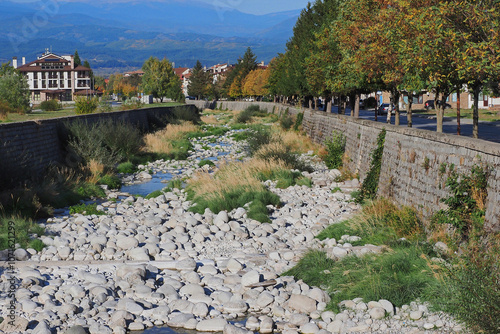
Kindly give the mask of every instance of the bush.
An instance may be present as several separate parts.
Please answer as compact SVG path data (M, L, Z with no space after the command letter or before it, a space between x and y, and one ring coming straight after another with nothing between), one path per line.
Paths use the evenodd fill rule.
M100 113L104 113L111 112L112 110L112 100L102 99L99 104L99 111Z
M184 106L179 106L174 108L173 113L173 117L178 121L187 121L192 123L196 125L200 124L201 122L200 110L197 108L188 108Z
M377 101L375 97L367 97L369 98L365 99L365 109L371 108L375 108L377 105Z
M280 125L283 130L287 131L291 129L292 125L294 125L294 121L292 117L290 115L286 114L280 119Z
M108 187L108 189L115 189L113 190L120 189L120 188L122 184L120 178L114 175L108 175L105 175L99 179L98 183L103 185L107 185Z
M244 124L250 122L254 113L254 112L248 109L245 110L239 113L236 119L236 122L242 124Z
M294 130L298 132L303 122L304 112L297 114L296 120L294 126Z
M468 239L470 234L473 230L477 231L481 229L484 221L487 192L488 171L480 166L473 166L469 175L461 175L454 170L450 171L450 175L446 181L446 185L450 190L452 196L441 200L448 206L448 210L440 210L432 219L433 223L442 224L449 224L456 228L462 240L457 240L458 242Z
M78 185L76 189L77 194L82 198L102 198L106 195L104 190L99 186L95 184L89 183L84 183L79 185Z
M448 294L446 297L449 302L446 306L445 310L454 315L457 319L462 321L475 333L498 333L500 328L500 277L500 237L497 233L486 242L470 244L468 248L459 260L458 264L449 272L448 289Z
M346 141L346 137L341 133L333 130L332 136L330 140L325 141L325 143L327 154L323 159L328 168L333 169L339 169L342 165L342 159L345 152Z
M270 143L272 139L272 135L269 127L262 126L258 126L249 131L249 133L247 141L250 155L253 156L261 147Z
M68 148L74 152L79 156L87 163L93 160L109 168L113 167L119 162L131 157L140 152L142 141L142 136L139 130L130 124L122 122L114 123L110 120L106 120L93 124L89 124L84 121L78 121L67 124L66 126L69 132Z
M62 108L62 107L58 100L54 99L52 100L50 100L41 102L40 107L42 111L56 111Z
M75 112L77 115L86 114L91 114L95 112L99 106L99 101L97 97L92 98L80 97L75 100Z
M135 173L137 170L137 169L132 162L128 161L127 162L121 163L117 166L117 169L118 173L129 174Z
M8 118L8 113L10 113L13 111L10 107L8 103L5 101L1 101L0 99L0 120L7 120Z

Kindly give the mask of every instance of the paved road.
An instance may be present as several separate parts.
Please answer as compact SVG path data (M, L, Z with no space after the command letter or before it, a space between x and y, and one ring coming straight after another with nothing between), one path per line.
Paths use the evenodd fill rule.
M479 122L479 138L485 140L500 143L500 122ZM435 116L432 116L413 114L413 127L420 129L434 131L436 130L436 121ZM456 135L457 131L457 125L456 118L445 117L443 121L443 132ZM472 119L461 119L461 128L462 136L467 136L472 137ZM374 110L360 110L360 119L368 119L374 121ZM406 112L400 112L400 122L401 126L407 126L407 119ZM378 122L386 123L387 115L378 115ZM332 113L337 113L337 108L332 106ZM391 124L394 124L395 120L394 114L392 115ZM350 109L346 109L346 115L350 115Z

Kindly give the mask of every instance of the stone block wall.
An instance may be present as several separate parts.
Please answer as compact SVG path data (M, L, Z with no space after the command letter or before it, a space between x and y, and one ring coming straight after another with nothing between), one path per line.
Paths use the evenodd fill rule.
M365 120L356 119L346 116L302 109L304 113L303 128L315 142L322 143L331 137L333 131L341 132L347 137L346 152L348 158L348 168L360 174L360 180L364 179L370 168L372 153L376 147L378 135L385 128L386 135L379 186L379 194L392 199L399 204L413 207L422 213L426 219L443 207L440 200L449 196L445 184L451 165L461 173L469 173L474 164L481 164L489 169L488 188L488 195L486 207L486 230L500 231L500 144L466 137L438 133L431 131L402 127ZM217 107L222 103L222 109L242 110L251 104L257 104L269 112L279 113L289 108L289 112L295 114L302 110L272 103L256 102L218 102ZM206 108L211 106L199 104L199 108Z
M0 187L5 187L14 183L39 178L48 166L59 163L71 166L77 162L75 157L65 151L62 136L66 123L78 121L85 121L91 124L104 119L110 119L116 122L120 121L132 124L146 131L150 130L165 123L166 118L172 114L173 107L162 107L160 108L149 108L98 114L92 114L37 121L32 121L0 124ZM185 106L194 112L195 106Z

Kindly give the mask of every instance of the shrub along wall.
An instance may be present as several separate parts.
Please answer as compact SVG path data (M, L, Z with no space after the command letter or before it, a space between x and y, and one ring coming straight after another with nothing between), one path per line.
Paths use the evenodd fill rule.
M132 110L76 116L45 120L0 124L0 187L6 187L18 182L39 177L49 165L60 163L72 167L79 163L78 159L75 155L65 151L63 140L65 129L64 123L85 120L90 124L105 119L111 119L116 122L124 122L133 124L146 131L150 130L165 124L167 118L172 115L174 107L162 107L158 108L148 108L137 110ZM194 113L195 106L185 106L184 108L193 109Z
M445 186L450 167L454 166L460 173L469 173L473 165L482 163L490 169L488 181L488 195L486 207L486 229L492 231L500 231L500 144L466 137L438 133L431 131L396 126L365 120L353 119L352 117L304 109L303 128L314 141L321 143L330 138L334 130L343 133L347 140L346 153L349 158L347 167L356 172L364 179L369 170L371 159L371 154L376 147L377 137L383 128L387 131L384 148L378 194L391 198L398 203L414 207L428 217L443 207L440 199L450 196ZM256 104L269 112L279 113L289 108L289 112L293 114L300 112L298 108L291 108L278 104L261 102L217 102L217 109L222 104L222 109L242 110L251 104ZM201 104L205 101L189 101L201 108L211 107L209 103Z

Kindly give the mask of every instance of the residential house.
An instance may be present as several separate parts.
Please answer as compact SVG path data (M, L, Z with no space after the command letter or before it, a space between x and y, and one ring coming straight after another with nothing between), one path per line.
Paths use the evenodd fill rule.
M144 71L140 70L136 70L134 71L126 72L124 73L124 77L129 77L135 75L139 75L137 76L142 77L144 75Z
M183 67L178 67L180 68L174 68L174 71L176 75L180 78L181 82L182 91L185 96L188 96L188 88L190 81L191 74L191 69Z
M61 101L72 101L77 95L83 95L92 94L91 87L91 76L90 78L91 69L81 66L75 66L73 55L60 56L48 51L48 48L43 55L36 60L26 64L24 56L22 59L22 64L18 66L17 58L13 58L13 67L18 69L27 79L31 95L31 102L36 104L46 100L57 99Z

